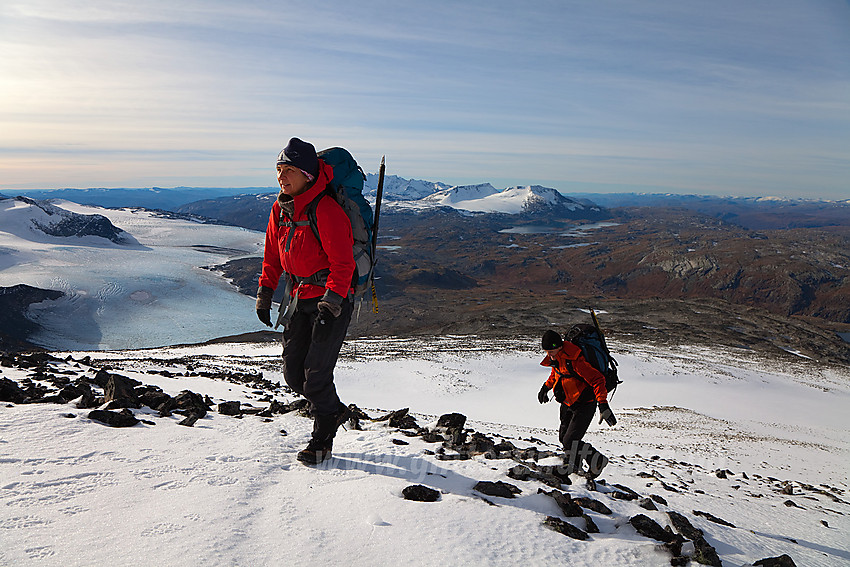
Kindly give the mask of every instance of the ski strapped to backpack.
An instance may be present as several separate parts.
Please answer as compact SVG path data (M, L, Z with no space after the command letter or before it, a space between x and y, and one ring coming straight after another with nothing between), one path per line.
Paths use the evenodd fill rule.
M281 224L291 227L309 225L314 235L321 245L316 212L319 201L326 196L334 198L346 214L351 224L353 239L353 255L355 263L352 285L354 297L362 297L368 289L372 289L373 309L377 313L377 297L374 286L374 269L376 261L376 240L378 215L382 193L384 169L384 160L382 159L375 213L362 193L366 176L351 154L345 149L338 146L320 151L316 156L333 168L333 178L323 192L307 205L305 211L308 221L291 222L281 214ZM298 290L290 303L290 293L293 287L305 283L325 287L330 270L323 270L306 278L299 278L295 282L290 275L287 279L287 288L275 328L281 325L286 326L298 302Z
M611 355L595 314L591 309L591 314L594 324L576 324L565 334L564 339L574 344L580 348L585 359L605 376L606 389L610 397L622 381L618 378L617 362Z

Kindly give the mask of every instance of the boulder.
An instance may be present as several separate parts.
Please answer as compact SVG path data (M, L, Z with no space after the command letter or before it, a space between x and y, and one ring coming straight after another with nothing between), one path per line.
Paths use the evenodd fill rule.
M26 396L24 392L15 381L7 378L2 378L0 381L0 401L5 402L9 402L17 404L25 402Z
M548 516L543 523L545 526L557 532L577 540L586 540L590 537L586 532L559 518L552 516Z
M574 502L583 508L587 509L606 515L611 515L613 511L600 501L587 497L578 497L573 499Z
M752 565L759 567L796 567L796 565L792 558L786 554L777 557L765 558L757 561Z
M493 482L489 481L479 481L474 487L473 489L483 494L491 496L496 496L506 498L513 498L522 492L519 488L511 484L500 481Z
M238 401L228 401L218 404L218 412L223 415L238 416L242 414L242 411L240 406L240 402Z
M89 419L103 423L111 427L131 427L139 423L139 421L128 409L120 412L116 412L105 410L94 410L87 415Z
M440 499L440 494L438 491L423 485L410 485L403 489L402 492L404 499L409 500L423 502L434 502Z

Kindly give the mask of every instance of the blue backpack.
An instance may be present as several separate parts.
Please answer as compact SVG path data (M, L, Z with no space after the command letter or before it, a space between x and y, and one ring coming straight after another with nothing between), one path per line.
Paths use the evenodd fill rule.
M617 363L610 353L601 331L595 325L585 324L576 324L565 334L564 339L574 344L580 348L585 359L605 376L606 382L606 389L610 396L613 392L622 381L618 378Z

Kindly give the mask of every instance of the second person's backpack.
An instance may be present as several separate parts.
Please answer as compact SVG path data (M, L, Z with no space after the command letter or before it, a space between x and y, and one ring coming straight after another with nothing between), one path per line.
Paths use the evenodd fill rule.
M610 396L621 382L618 377L617 362L611 355L600 332L594 325L586 324L577 324L572 326L563 338L580 348L585 359L605 376L607 391Z

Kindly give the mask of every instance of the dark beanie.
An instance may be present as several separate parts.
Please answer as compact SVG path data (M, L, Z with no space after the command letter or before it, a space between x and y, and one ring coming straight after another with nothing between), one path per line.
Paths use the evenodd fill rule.
M543 335L542 340L542 348L545 350L551 350L561 348L563 345L563 340L560 335L556 332L551 330L547 330Z
M318 160L315 148L313 145L298 138L292 137L285 148L280 153L277 160L277 165L285 164L289 164L302 170L313 176L314 178L318 176Z

